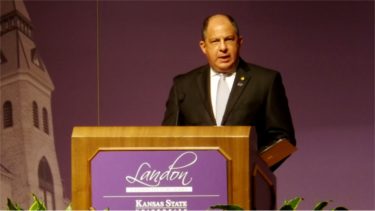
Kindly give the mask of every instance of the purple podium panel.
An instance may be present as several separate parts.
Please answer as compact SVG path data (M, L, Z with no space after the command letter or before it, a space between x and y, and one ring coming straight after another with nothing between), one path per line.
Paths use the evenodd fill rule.
M212 205L228 203L227 161L223 155L217 150L163 150L157 151L153 150L139 151L101 151L91 160L91 180L92 206L97 210L108 208L114 210L206 210Z

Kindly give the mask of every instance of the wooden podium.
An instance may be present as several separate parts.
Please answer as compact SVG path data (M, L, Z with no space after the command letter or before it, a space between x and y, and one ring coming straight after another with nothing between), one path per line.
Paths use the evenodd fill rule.
M75 127L73 131L72 140L72 160L72 207L74 210L89 209L92 205L90 162L97 153L101 151L138 151L167 150L217 150L224 156L227 162L227 174L228 200L227 204L234 204L246 209L262 209L264 210L275 209L276 204L276 181L275 177L266 164L258 155L253 144L255 141L250 140L251 127L236 126L214 127L204 126L194 127L186 126L182 127L174 126L155 126L153 127Z

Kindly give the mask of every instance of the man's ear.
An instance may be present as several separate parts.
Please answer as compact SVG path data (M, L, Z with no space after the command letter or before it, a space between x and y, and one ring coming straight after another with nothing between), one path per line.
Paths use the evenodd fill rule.
M199 43L200 48L203 53L206 54L206 44L202 39Z
M238 44L239 42L239 46L242 46L243 42L243 37L242 36L239 36L238 40L239 38Z

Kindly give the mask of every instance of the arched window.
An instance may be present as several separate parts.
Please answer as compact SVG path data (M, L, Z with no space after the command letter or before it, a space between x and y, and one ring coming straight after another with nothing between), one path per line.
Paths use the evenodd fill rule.
M39 121L38 106L37 104L34 100L33 102L33 122L35 127L39 128Z
M49 128L48 121L49 123L48 118L48 113L46 108L43 108L43 128L45 133L48 134L49 134Z
M55 210L55 196L54 192L53 179L50 167L46 158L44 157L43 156L39 163L38 170L39 187L41 190L43 194L43 200L45 203L46 207L52 210Z
M6 101L3 105L3 119L4 117L3 122L4 128L12 127L13 125L13 120L12 103L10 101Z

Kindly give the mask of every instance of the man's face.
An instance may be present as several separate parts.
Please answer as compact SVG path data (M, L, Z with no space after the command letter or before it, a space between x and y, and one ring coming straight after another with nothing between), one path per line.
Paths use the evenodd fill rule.
M236 66L239 56L240 47L242 43L242 38L238 36L234 27L231 23L226 17L222 16L214 16L209 21L205 35L205 39L200 42L200 47L203 53L206 55L208 62L213 69L217 71L226 73L235 71Z

